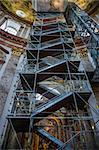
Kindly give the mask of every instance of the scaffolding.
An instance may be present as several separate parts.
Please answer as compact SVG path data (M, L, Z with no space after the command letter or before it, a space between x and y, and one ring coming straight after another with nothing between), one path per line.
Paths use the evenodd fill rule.
M24 57L17 72L17 83L15 87L14 85L13 102L10 111L7 117L9 123L8 125L9 133L7 133L6 139L3 145L4 148L19 149L31 149L35 150L39 149L52 150L58 149L65 150L73 149L74 150L93 150L97 150L96 140L95 138L98 133L96 129L91 110L95 112L98 117L99 113L89 102L90 95L94 97L94 95L90 85L86 72L83 66L82 61L78 53L78 48L74 39L75 35L75 27L73 23L69 20L64 18L64 14L60 13L53 14L49 13L41 13L43 14L36 13L36 19L31 29L30 36Z
M70 5L68 5L70 11L69 14L73 23L76 24L76 28L78 33L80 36L81 37L82 37L84 41L87 45L87 47L90 53L92 58L93 58L93 61L96 67L94 76L93 77L94 82L99 82L99 26L95 21L94 19L93 19L86 13L73 3L70 3Z

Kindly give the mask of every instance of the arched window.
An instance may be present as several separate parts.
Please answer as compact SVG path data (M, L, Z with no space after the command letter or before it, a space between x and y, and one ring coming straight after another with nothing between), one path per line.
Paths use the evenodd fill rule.
M17 23L14 21L10 19L7 19L1 26L0 28L5 31L11 34L16 35L17 35L17 33L19 30L21 26L19 23Z

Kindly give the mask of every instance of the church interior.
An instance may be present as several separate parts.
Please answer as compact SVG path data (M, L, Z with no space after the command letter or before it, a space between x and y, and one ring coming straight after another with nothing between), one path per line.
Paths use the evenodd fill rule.
M0 149L3 150L99 150L99 1L97 0L1 0L0 3Z

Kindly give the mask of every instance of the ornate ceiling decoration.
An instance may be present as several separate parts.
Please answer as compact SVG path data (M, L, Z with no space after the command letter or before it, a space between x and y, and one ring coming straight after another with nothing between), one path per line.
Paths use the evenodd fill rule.
M32 22L34 18L33 15L33 13L32 4L30 0L3 0L2 3L8 10L9 11L10 11L15 14L22 18L24 18L24 19Z

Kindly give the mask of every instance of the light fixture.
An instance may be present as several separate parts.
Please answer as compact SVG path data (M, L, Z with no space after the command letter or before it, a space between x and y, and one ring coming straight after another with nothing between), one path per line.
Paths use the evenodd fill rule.
M94 126L92 124L92 128L94 131Z
M83 89L82 85L81 87L80 85L80 89Z
M18 103L17 101L17 107L21 106L20 105L19 101Z

